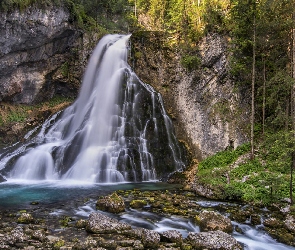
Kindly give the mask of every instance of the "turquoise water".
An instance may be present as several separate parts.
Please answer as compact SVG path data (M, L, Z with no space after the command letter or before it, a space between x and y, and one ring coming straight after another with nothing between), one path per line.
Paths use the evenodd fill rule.
M89 198L107 194L114 191L119 190L141 189L142 190L163 190L175 187L174 185L169 185L165 183L157 182L130 183L116 184L107 184L103 185L78 182L67 182L63 181L45 182L24 182L11 181L0 184L0 208L22 208L28 206L30 206L31 202L37 202L41 205L52 205L55 203L66 203L70 201Z

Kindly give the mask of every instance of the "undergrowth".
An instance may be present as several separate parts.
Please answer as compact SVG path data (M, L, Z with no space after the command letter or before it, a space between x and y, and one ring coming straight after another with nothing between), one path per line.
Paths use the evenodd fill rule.
M226 150L209 157L200 163L197 175L199 183L210 187L220 199L238 200L253 203L259 205L268 205L272 203L278 202L290 197L290 175L291 153L294 148L294 143L292 137L286 132L279 132L266 135L264 140L256 144L260 148L254 159L250 159L250 144L241 145L234 150ZM241 156L245 156L243 160L237 161Z

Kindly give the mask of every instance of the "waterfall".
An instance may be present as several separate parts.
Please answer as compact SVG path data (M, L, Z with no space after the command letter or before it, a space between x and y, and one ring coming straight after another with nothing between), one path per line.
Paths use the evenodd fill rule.
M166 114L161 97L152 87L140 81L127 63L129 35L107 35L100 40L91 57L84 76L80 93L76 101L65 110L50 117L41 127L35 137L33 135L36 129L27 134L25 143L20 146L15 146L5 149L0 156L0 172L9 179L46 180L68 179L101 183L123 182L128 181L136 182L160 179L172 172L183 169L184 165L179 147L173 131L173 127L170 119Z

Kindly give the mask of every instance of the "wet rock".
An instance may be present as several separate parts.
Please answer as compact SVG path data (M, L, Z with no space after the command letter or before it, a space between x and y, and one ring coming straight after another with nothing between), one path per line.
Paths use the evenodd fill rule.
M123 198L115 193L111 194L111 195L103 197L99 199L98 200L96 204L97 209L104 211L106 211L112 213L117 213L124 212L125 210L125 204Z
M131 226L125 223L122 223L115 219L106 216L100 213L91 213L87 222L86 229L89 232L98 234L109 233L118 233L126 230L130 230Z
M7 181L1 174L0 177L0 183L5 182Z
M231 219L237 222L242 223L243 223L251 217L251 212L247 210L243 210L237 209L233 211L232 212L230 216Z
M201 231L215 231L219 230L227 233L231 233L233 231L233 227L230 219L218 213L211 211L205 211L207 210L200 212L199 216L196 216L196 219L199 224Z
M190 232L186 240L188 243L192 245L193 249L203 249L218 250L216 249L223 250L242 250L242 248L236 240L235 238L234 238L230 235L221 231L209 231L211 232L206 232L196 233Z
M180 232L175 230L170 230L166 231L160 234L161 238L161 241L171 243L177 243L179 246L182 242L182 236Z
M271 217L272 218L268 218L263 222L264 226L271 228L278 228L282 226L282 222L275 218Z
M85 228L87 225L87 221L82 219L80 219L76 222L75 226L78 228Z
M46 240L46 236L44 231L42 230L37 230L33 232L32 237L34 239L38 240L42 242Z
M145 247L150 248L155 248L159 245L160 241L160 234L155 231L150 230L146 229L142 229L142 241Z
M28 213L23 213L19 216L21 217L18 217L17 222L22 224L26 224L33 223L34 221L34 219L32 215Z
M130 207L135 209L140 208L142 208L147 205L147 201L145 200L132 200L130 203Z

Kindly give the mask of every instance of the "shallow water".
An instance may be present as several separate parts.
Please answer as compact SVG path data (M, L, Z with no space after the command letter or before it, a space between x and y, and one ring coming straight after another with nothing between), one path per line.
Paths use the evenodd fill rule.
M39 181L9 180L8 182L0 184L0 208L24 208L30 205L31 202L37 202L42 205L60 203L66 203L74 199L78 199L96 197L118 190L128 190L132 189L147 190L163 190L178 187L175 185L170 185L160 182L125 183L95 184L86 182L60 181Z
M11 209L18 210L33 207L29 204L34 201L39 203L38 206L49 207L51 216L70 216L74 218L87 218L89 214L96 211L95 203L97 198L101 195L105 195L117 190L128 190L132 189L147 190L159 190L176 189L178 185L172 185L159 182L129 183L99 185L80 182L67 182L63 181L45 182L29 182L10 180L9 182L0 184L0 209ZM126 209L125 212L118 215L102 212L121 221L131 224L134 228L141 227L161 232L168 230L177 230L185 237L191 232L200 232L199 227L190 219L177 216L166 216L157 214L147 210ZM270 237L263 229L262 225L254 227L246 223L244 224L237 223L233 221L233 225L239 227L242 231L242 233L234 231L232 235L243 245L245 250L295 250L295 248L284 244L279 243ZM238 204L199 199L195 202L204 208L216 209L224 206L238 206Z

